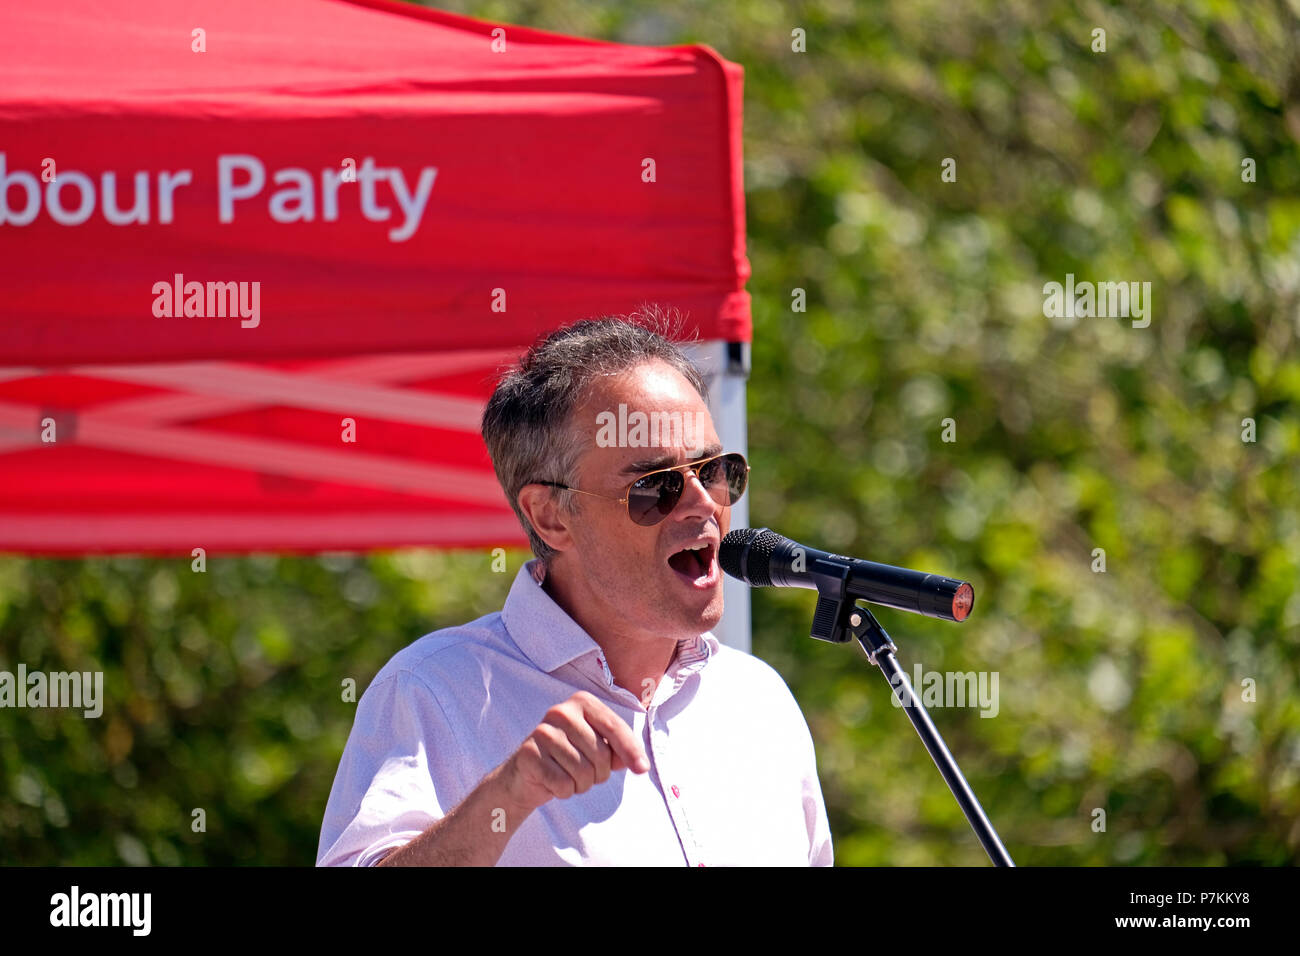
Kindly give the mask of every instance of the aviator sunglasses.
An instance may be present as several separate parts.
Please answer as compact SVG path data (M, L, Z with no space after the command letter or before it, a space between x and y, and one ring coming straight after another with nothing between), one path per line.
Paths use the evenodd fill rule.
M685 489L686 478L683 469L691 469L716 503L722 506L732 506L745 492L750 467L742 454L725 453L710 458L650 472L636 479L629 485L625 497L620 498L588 492L556 482L539 481L535 483L625 503L631 521L642 526L653 526L669 515L678 504Z

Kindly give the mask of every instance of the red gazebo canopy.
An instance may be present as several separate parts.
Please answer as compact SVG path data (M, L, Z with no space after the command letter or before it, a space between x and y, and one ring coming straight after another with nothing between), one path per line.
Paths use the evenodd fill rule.
M702 340L750 340L741 162L741 69L703 46L652 48L598 42L474 20L384 0L53 0L0 11L0 550L45 553L363 549L406 545L467 546L523 542L477 432L494 371L543 332L586 317L625 313L649 302L678 308Z

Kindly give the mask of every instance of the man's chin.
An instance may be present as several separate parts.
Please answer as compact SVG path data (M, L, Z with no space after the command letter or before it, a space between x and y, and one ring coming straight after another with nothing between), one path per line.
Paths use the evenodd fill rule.
M722 619L723 613L723 601L720 586L717 594L701 606L691 607L682 607L677 617L681 636L693 637L715 629Z
M708 587L697 588L691 585L683 575L673 573L667 584L660 605L664 612L663 627L672 631L676 639L696 636L714 629L721 620L723 613L723 583L720 576Z

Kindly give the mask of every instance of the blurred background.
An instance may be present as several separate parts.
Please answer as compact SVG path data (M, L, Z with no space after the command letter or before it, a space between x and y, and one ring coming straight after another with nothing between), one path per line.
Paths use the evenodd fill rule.
M817 547L962 577L976 585L975 613L961 626L880 610L905 670L998 672L998 712L938 707L931 713L1013 856L1020 865L1296 864L1300 852L1300 200L1300 2L1029 3L705 0L503 0L434 4L470 16L631 44L705 43L745 68L746 193L755 326L750 397L751 521ZM107 699L127 701L98 720L66 720L59 710L0 711L0 862L28 864L312 864L323 810L355 709L339 691L350 677L360 693L389 656L424 633L499 610L525 552L509 552L507 573L492 573L492 554L406 551L362 556L211 558L202 577L184 559L0 560L0 669L103 670ZM769 589L754 592L754 651L782 673L810 721L839 865L987 864L987 859L884 680L857 650L809 640L811 592ZM1044 282L1150 281L1153 307L1147 329L1118 318L1044 318ZM193 809L205 810L206 831L193 832Z

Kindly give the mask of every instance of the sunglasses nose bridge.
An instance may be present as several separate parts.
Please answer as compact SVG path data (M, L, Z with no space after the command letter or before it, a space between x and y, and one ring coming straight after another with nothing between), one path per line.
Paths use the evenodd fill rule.
M684 468L682 472L686 485L695 484L712 506L726 506L728 502L718 500L717 494L703 480L700 474L701 465L697 464ZM684 487L680 497L685 498L688 491Z

